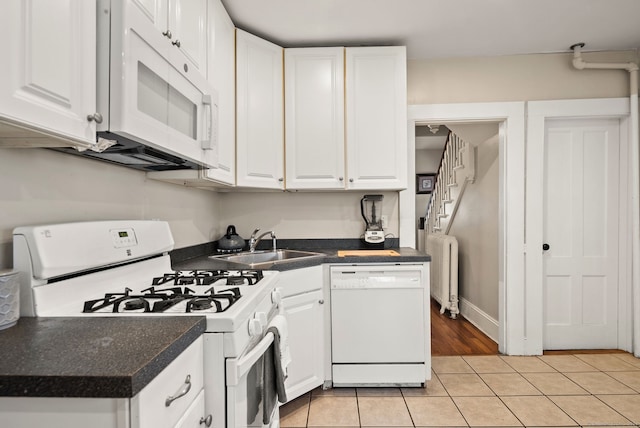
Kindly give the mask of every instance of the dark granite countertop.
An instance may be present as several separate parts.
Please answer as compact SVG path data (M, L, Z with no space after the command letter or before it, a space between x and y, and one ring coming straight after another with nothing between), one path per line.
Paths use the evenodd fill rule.
M291 249L321 253L324 257L311 258L296 260L290 260L285 263L275 264L267 269L282 271L297 269L325 264L387 263L427 262L431 260L430 255L411 248L397 247L397 239L389 240L389 244L380 249L395 250L399 256L376 255L338 257L338 250L373 250L377 249L363 245L361 240L355 239L284 239L278 241L278 249ZM209 255L217 255L215 242L176 250L171 253L173 270L193 270L200 269L204 270L227 269L238 269L237 265L233 265L224 261L210 258ZM258 249L270 249L269 243L261 243Z
M53 397L131 398L139 392L205 331L206 317L188 317L88 317L50 318L20 318L15 326L0 331L0 396Z

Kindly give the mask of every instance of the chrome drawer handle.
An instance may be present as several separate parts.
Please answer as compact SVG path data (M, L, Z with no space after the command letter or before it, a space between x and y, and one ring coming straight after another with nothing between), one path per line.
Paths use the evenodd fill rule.
M212 423L212 416L210 413L205 419L204 417L200 419L200 424L204 424L206 427L210 427Z
M178 40L176 40L172 42L173 45L179 48L181 47L181 42Z
M165 406L168 407L172 404L172 402L179 398L184 396L189 392L191 388L191 384L190 375L187 375L187 376L184 383L185 384L183 388L177 392L175 396L170 396L166 398L165 402Z

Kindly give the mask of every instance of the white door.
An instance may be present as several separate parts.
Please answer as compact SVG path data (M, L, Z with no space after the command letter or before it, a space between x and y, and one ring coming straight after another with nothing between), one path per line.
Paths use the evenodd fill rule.
M617 120L564 120L547 122L545 133L544 231L543 236L544 248L544 349L609 349L618 347L618 270L619 198L619 125Z

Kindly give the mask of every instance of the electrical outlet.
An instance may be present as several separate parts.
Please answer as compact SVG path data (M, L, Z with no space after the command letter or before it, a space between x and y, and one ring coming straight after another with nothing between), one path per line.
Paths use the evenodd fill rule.
M386 215L382 215L381 218L382 227L383 229L387 229L388 225L388 217Z

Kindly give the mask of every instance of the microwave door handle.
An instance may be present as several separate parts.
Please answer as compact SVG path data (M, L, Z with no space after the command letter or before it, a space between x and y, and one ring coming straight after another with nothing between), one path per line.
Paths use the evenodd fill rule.
M227 385L238 385L239 381L244 377L259 358L264 355L273 342L274 340L274 335L272 332L268 332L259 343L248 352L240 358L235 358L227 360L226 368L227 380Z
M203 150L211 150L215 149L214 139L212 137L213 118L214 110L214 106L212 103L212 97L208 93L203 95L202 103L204 107L205 125L206 123L205 132L205 136L201 142L201 146Z

